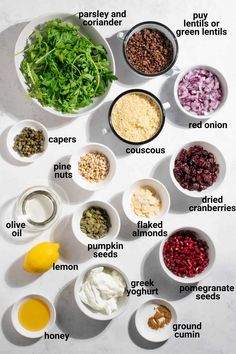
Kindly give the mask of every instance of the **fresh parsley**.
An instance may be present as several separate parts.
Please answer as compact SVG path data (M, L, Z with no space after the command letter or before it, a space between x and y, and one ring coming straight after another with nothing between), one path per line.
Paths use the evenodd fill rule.
M94 44L80 32L79 26L74 26L59 19L55 19L39 26L30 36L27 44L24 50L24 57L21 66L21 70L24 76L30 96L37 99L42 105L52 107L58 111L65 113L73 113L83 107L85 107L92 103L94 98L103 95L106 91L110 82L117 79L110 70L110 63L108 59L106 50L103 46Z

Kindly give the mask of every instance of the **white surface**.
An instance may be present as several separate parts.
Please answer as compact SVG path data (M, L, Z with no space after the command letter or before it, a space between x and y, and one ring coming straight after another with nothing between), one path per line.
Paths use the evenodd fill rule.
M185 224L202 228L214 238L217 255L216 263L209 276L201 285L235 284L235 214L231 212L223 213L188 213L188 206L193 201L179 192L171 183L168 170L169 158L179 145L191 140L206 140L218 146L226 159L228 173L216 196L223 194L225 204L235 205L236 193L235 183L236 177L235 140L236 130L235 112L236 82L235 59L235 14L236 6L233 0L219 1L171 0L123 1L98 0L93 2L72 0L68 1L56 0L0 0L0 51L0 111L1 141L0 163L1 207L1 283L1 300L0 305L2 328L0 352L4 354L39 354L43 353L58 354L75 354L79 352L85 354L119 354L123 351L128 354L151 353L174 354L233 354L235 350L235 316L236 308L235 293L221 294L221 301L197 301L194 294L179 294L176 285L165 279L158 268L156 246L161 240L153 238L132 239L131 234L133 227L124 215L121 205L121 194L136 178L155 177L165 183L170 193L172 206L164 224L164 229L171 230ZM211 19L220 20L222 26L228 30L228 35L223 37L180 37L177 65L181 68L191 66L198 62L205 63L219 68L228 81L229 95L226 104L217 116L217 120L228 123L228 129L186 129L186 122L177 109L171 108L168 112L165 126L160 135L150 146L166 148L166 155L127 155L123 144L110 133L104 136L101 131L107 125L107 112L111 101L120 93L129 88L140 87L151 91L159 96L163 102L174 100L172 96L174 80L165 76L146 81L131 75L128 67L124 66L119 43L114 35L119 31L130 27L144 20L159 20L174 30L182 27L184 17L190 19L193 11L208 12ZM90 116L72 120L63 120L49 114L27 100L15 73L13 52L16 40L26 21L41 14L55 11L72 12L97 9L104 10L127 10L127 16L121 27L101 27L100 32L110 41L117 63L117 74L120 80L115 83L104 104ZM103 199L111 202L119 211L122 221L119 242L124 241L124 250L119 252L119 257L111 261L126 270L128 277L132 280L152 278L158 282L159 296L173 302L180 322L193 323L202 321L203 327L200 339L176 339L172 337L160 347L148 343L139 336L134 326L134 312L144 298L132 297L126 312L109 323L98 323L88 319L78 310L73 298L73 281L77 275L77 271L50 271L38 277L22 272L22 262L25 252L34 245L45 240L54 240L61 243L61 262L71 263L78 262L81 270L98 261L89 257L86 252L73 237L70 227L70 216L78 205L90 198ZM11 237L3 225L11 219L11 212L16 197L29 186L40 184L52 177L53 164L58 161L65 162L71 154L87 142L99 142L108 145L118 157L117 175L107 189L93 194L83 191L70 180L58 181L68 194L69 203L65 204L60 224L54 229L50 229L28 242L21 242ZM51 300L56 302L57 314L57 324L50 333L66 332L71 334L69 340L46 340L32 341L19 336L13 330L9 320L10 306L26 294L37 292L46 293ZM42 122L53 136L77 136L78 144L50 145L46 156L32 164L25 166L12 160L5 148L7 130L14 122L30 118Z

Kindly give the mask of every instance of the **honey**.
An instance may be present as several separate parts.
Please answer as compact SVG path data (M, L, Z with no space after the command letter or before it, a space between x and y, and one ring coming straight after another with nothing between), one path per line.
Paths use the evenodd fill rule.
M30 298L21 304L21 305L19 309L18 316L19 321L22 326L26 329L30 331L39 331L46 327L50 319L50 310L47 304L43 301L37 298Z

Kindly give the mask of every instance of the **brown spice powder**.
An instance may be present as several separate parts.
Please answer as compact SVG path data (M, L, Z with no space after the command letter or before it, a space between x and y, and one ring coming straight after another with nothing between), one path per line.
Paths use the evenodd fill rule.
M147 323L149 327L156 330L160 328L162 328L170 323L172 316L170 311L167 307L160 305L153 309L156 311L154 315L149 318Z

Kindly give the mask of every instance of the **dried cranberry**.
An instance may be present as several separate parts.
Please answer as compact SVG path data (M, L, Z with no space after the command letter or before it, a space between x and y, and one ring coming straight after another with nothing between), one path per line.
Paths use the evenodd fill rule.
M200 192L211 186L217 179L219 172L219 165L216 163L214 155L206 150L201 146L197 145L193 145L187 149L182 149L178 155L175 161L175 166L173 171L176 179L183 188L192 191L198 191Z
M208 246L206 241L199 239L195 232L188 230L183 229L171 235L165 243L163 249L163 255L164 261L166 266L171 272L180 277L193 277L197 274L201 273L209 264L208 251Z

